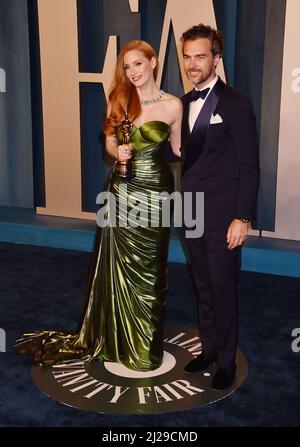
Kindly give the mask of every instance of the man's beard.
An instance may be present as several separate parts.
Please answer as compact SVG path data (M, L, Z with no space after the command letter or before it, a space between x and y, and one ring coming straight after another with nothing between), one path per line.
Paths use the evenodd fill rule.
M195 83L195 85L201 84L207 81L211 76L213 74L214 66L212 66L208 71L202 72L204 71L199 71L200 75L200 79L199 77L197 81L194 81ZM191 71L191 72L196 70L188 70ZM191 78L190 80L193 81Z
M213 72L213 70L208 71L210 72L208 72L203 73L202 71L200 79L197 81L196 85L201 84L207 81L211 76Z

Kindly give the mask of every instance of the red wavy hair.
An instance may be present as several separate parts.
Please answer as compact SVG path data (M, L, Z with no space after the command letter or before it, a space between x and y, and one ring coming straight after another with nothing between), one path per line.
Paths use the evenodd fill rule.
M111 135L115 133L116 128L124 118L125 111L127 110L128 116L131 121L133 121L141 114L141 107L138 95L136 89L126 76L124 68L124 56L128 51L135 50L141 51L144 55L144 56L150 60L154 57L157 61L156 66L153 71L154 79L156 79L158 70L158 65L157 56L154 49L147 42L140 40L132 40L123 47L120 52L117 59L113 83L109 95L109 115L106 117L103 128L105 135Z

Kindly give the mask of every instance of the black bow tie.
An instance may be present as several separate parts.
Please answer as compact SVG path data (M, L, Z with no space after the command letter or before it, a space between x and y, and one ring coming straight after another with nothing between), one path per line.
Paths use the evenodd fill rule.
M199 90L193 89L190 96L190 102L195 101L197 101L199 98L204 99L208 93L210 89L211 88L206 88L202 90Z

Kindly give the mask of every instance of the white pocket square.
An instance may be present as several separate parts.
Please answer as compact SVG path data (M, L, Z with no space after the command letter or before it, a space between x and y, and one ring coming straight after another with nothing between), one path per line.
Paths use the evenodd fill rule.
M212 115L210 120L210 124L218 124L223 122L223 121L220 115L218 114L214 115Z

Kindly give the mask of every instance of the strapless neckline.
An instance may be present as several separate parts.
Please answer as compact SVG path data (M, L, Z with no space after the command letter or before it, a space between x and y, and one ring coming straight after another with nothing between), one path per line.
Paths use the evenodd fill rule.
M148 124L157 123L158 123L162 124L168 127L169 129L170 127L170 125L163 121L159 120L149 120L151 121L147 121L142 124L143 125L137 126L133 123L133 125L136 129L140 129L144 126Z
M132 128L130 134L130 143L132 143L135 149L143 149L147 146L155 144L159 144L166 140L169 136L171 132L171 128L170 125L163 121L159 120L151 120L145 122L139 126L132 122ZM121 131L119 126L117 129L117 136L119 141L122 142L123 141Z

